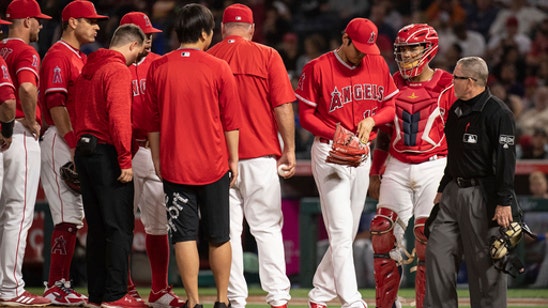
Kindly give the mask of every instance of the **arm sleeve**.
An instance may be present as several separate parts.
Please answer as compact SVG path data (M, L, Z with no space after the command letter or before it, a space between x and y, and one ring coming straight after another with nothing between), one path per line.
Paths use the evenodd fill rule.
M500 205L509 206L513 204L515 168L516 164L515 139L515 124L512 113L509 109L504 108L499 112L497 112L491 122L494 129L490 134L491 142L494 148L494 174L496 175L498 204Z
M1 71L0 80L0 104L6 101L11 99L15 99L15 88L11 79L7 65L4 60L4 59L0 57L0 67Z
M54 107L58 107L65 106L66 102L66 97L65 93L61 92L50 92L45 95L45 106L46 106L48 110Z
M19 85L20 84L27 82L37 86L38 82L37 79L37 75L35 75L32 71L26 70L21 70L17 75L17 80L19 81Z
M105 82L105 93L107 101L107 107L109 118L108 120L110 137L117 152L119 165L121 169L128 169L132 166L131 162L132 158L131 145L132 130L131 121L131 104L132 100L131 91L131 73L127 67L120 68L116 67L113 71Z
M282 60L280 56L276 50L272 49L272 55L270 59L269 74L270 100L273 108L277 107L284 104L294 102L296 99L289 77Z
M388 69L386 63L384 63L385 75L386 76L385 83L385 89L384 87L385 95L384 99L379 105L379 110L372 116L374 120L377 127L384 124L394 121L395 111L395 100L399 91L395 83L393 78Z
M160 115L159 111L157 91L156 82L154 75L154 69L149 69L147 73L146 89L145 94L145 101L144 105L146 110L150 116L150 121L143 123L143 129L149 132L160 132Z
M295 93L299 103L299 120L302 127L310 132L315 136L322 137L328 139L332 139L335 132L335 127L332 128L327 125L317 116L316 111L320 100L321 86L321 82L317 79L314 63L316 62L309 62L303 69L303 71L299 79L298 86Z
M19 84L26 82L31 83L36 86L38 85L39 75L38 73L40 65L40 58L37 52L33 47L29 46L29 48L24 50L19 56L16 60L15 67L16 77L11 78L17 78Z
M239 130L241 123L241 105L238 93L235 79L230 68L226 62L221 62L223 63L221 71L220 96L219 102L221 107L221 118L224 130L226 131Z

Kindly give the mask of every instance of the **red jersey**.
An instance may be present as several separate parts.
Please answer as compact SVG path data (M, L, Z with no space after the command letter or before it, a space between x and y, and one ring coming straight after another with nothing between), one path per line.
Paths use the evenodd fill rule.
M239 36L230 36L207 51L209 53L228 62L236 79L242 108L242 124L240 128L239 159L246 159L272 155L281 156L280 143L278 139L278 130L273 109L281 105L295 101L295 95L283 62L278 52L273 48L247 40Z
M149 108L151 118L147 127L149 132L160 132L160 165L162 177L169 182L191 185L203 185L212 183L218 180L228 172L228 152L224 132L239 129L241 109L235 81L229 66L225 61L214 57L201 50L191 49L177 49L156 60L151 64L147 77L146 103Z
M314 115L324 123L330 130L329 134L321 134L322 129L317 127L308 119L301 118L302 126L317 136L332 139L337 122L342 124L345 128L353 132L357 132L357 125L364 119L371 116L375 121L377 126L393 121L394 113L394 98L398 91L384 58L379 55L366 55L358 66L351 66L342 60L334 50L312 60L306 64L300 77L296 91L296 95L299 100L299 108L315 108ZM372 129L369 140L373 140L376 136L376 131Z
M77 78L74 88L75 111L74 115L73 128L78 139L84 134L90 134L96 137L100 143L105 143L113 145L117 152L119 165L121 169L131 168L132 155L131 150L132 133L131 120L131 106L132 102L131 89L131 75L124 56L119 52L106 49L100 49L90 55L86 64L83 68L81 75Z
M22 82L30 82L37 86L39 85L39 76L40 58L37 52L33 47L26 43L22 39L16 38L8 38L0 41L0 54L5 60L15 88L16 104L16 118L21 118L25 117L21 104L17 90ZM23 72L33 74L35 76L29 80L21 80L19 74ZM37 103L35 117L38 123L41 123L41 112L38 104Z
M15 99L15 88L11 79L7 65L4 59L0 55L0 67L1 71L0 80L0 105L6 101L11 99Z
M51 108L61 106L64 104L68 111L71 119L74 117L74 93L73 89L76 79L80 74L85 63L86 63L87 57L84 53L68 44L67 42L60 40L52 45L44 57L40 71L41 80L40 87L40 103L42 110L47 110L48 112L44 112L45 122L49 125L54 125L53 121L49 112ZM66 95L66 102L60 100L46 106L45 95L60 92Z
M444 70L436 69L431 79L423 82L411 82L402 78L399 72L395 73L394 79L400 90L396 100L396 115L392 128L389 154L402 162L414 164L423 162L434 156L447 156L447 146L444 133L444 129L447 113L453 101L439 101L440 94L449 87L452 89L452 75Z
M129 68L132 74L132 88L133 92L132 115L133 137L135 139L147 139L146 123L150 121L150 116L145 105L146 76L151 63L162 56L154 53L150 53L138 63L135 63L129 66Z

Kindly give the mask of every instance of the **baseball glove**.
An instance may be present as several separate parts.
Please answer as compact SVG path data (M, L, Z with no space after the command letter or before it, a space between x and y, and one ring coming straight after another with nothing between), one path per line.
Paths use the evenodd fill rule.
M72 161L67 162L67 163L60 167L60 171L61 179L64 181L65 185L75 193L80 194L81 192L80 180L79 179L78 174L74 165Z
M357 136L339 124L337 125L333 139L332 149L331 149L326 159L326 162L355 167L357 167L367 158L369 151L368 146L360 141Z

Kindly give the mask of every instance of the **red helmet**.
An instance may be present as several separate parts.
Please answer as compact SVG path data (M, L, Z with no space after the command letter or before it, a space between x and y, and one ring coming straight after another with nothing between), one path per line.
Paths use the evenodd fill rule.
M399 30L394 45L394 49L395 59L401 75L406 79L420 75L428 63L434 58L438 51L438 44L439 40L438 35L434 28L426 24L410 24ZM408 52L406 57L401 47L410 47L417 46L421 44L424 48L421 53L409 59L411 52Z

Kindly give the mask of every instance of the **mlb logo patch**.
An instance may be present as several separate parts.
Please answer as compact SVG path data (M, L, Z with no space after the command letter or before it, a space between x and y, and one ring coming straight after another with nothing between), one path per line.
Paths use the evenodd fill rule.
M515 144L515 136L507 135L500 135L499 138L499 144L503 145L503 149L504 147L506 149Z
M478 136L474 134L465 133L463 136L463 141L464 143L475 144L478 142Z

